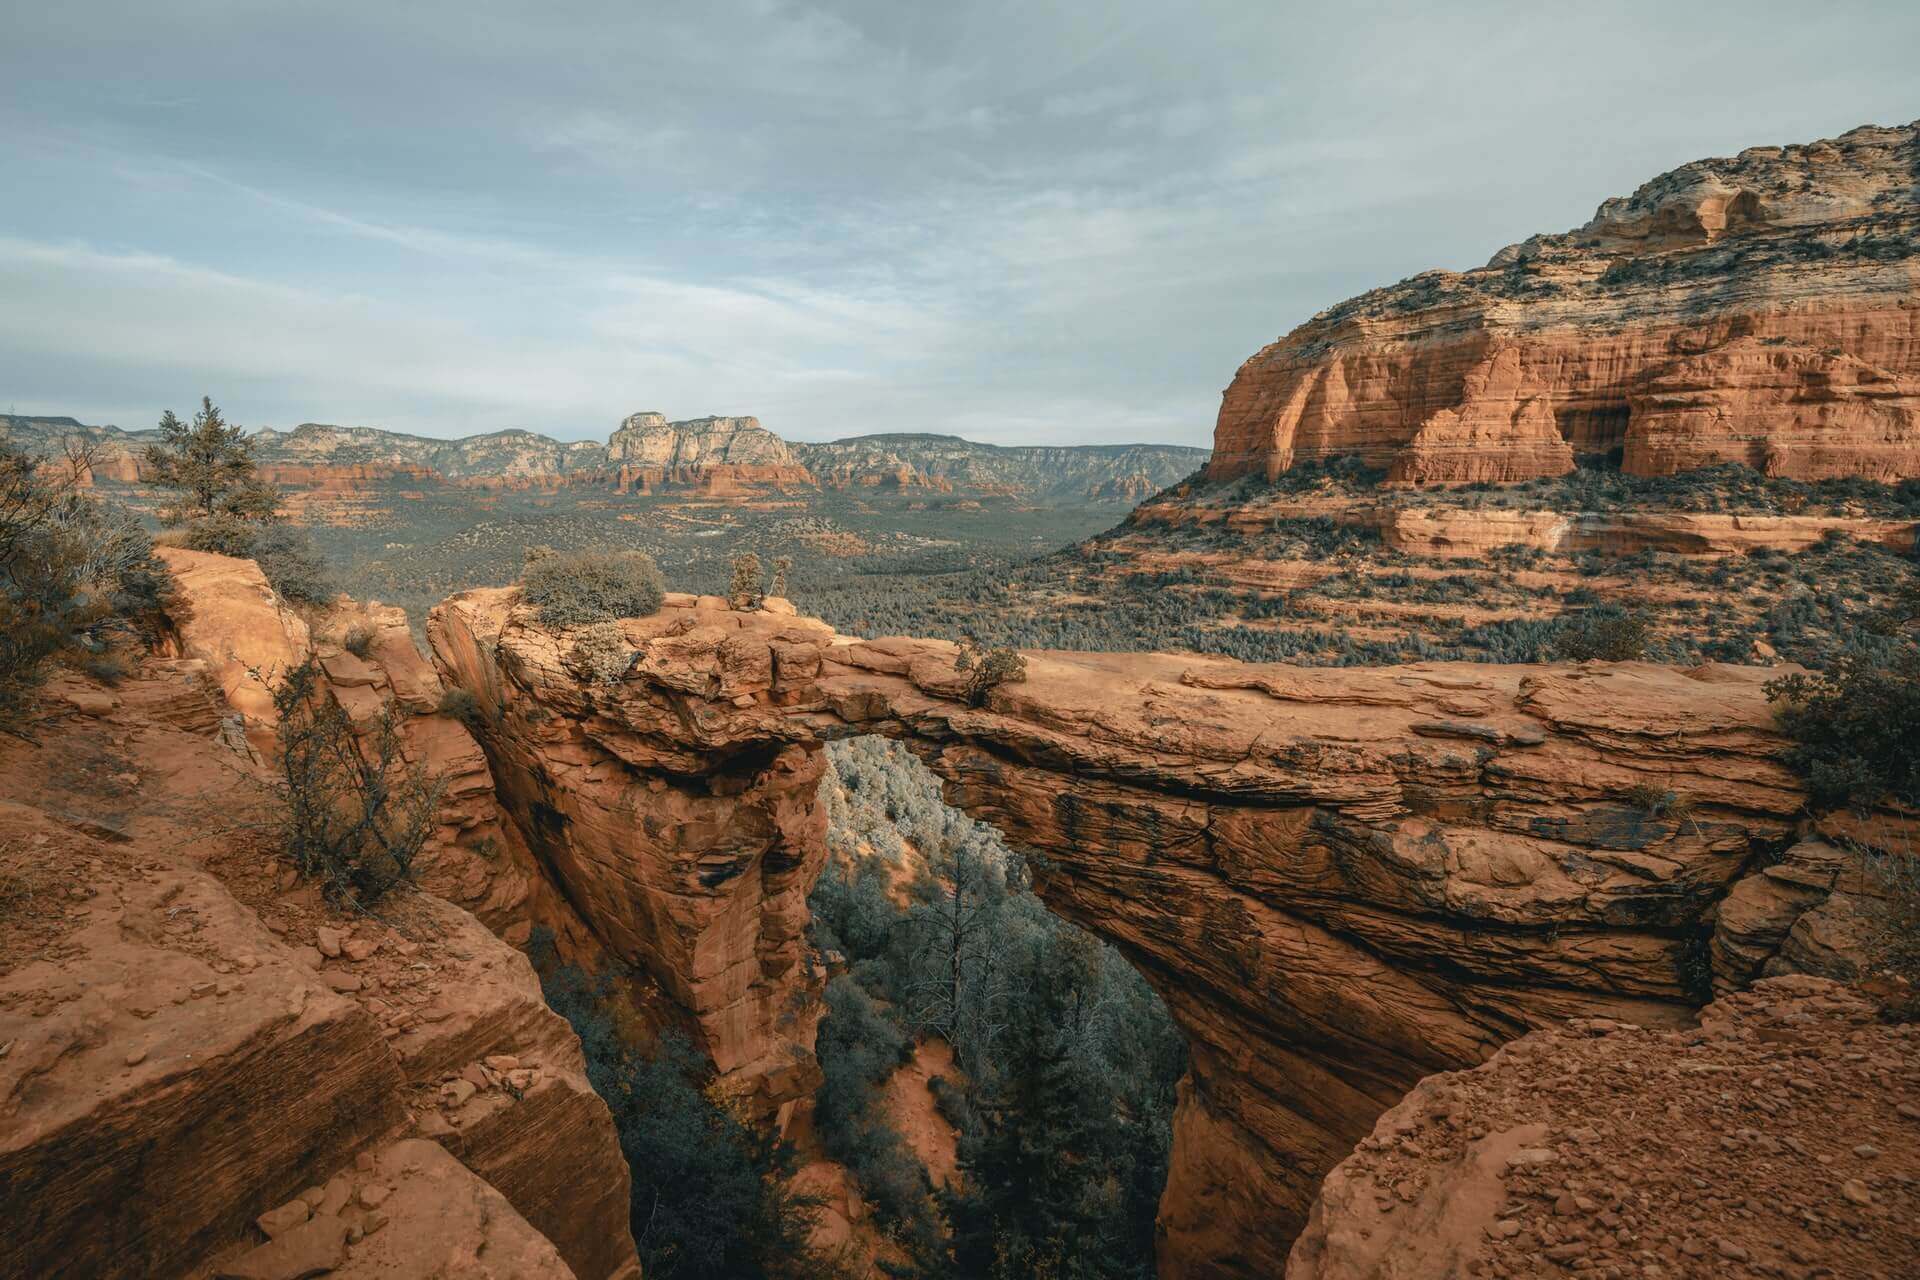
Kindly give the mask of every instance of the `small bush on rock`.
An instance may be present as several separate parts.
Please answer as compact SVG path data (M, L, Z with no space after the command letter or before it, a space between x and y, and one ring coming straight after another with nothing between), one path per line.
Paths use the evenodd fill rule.
M279 795L284 805L284 834L288 854L301 874L321 879L329 896L368 907L411 876L413 862L436 824L445 784L405 756L395 719L389 709L365 729L357 729L323 683L318 663L311 658L289 671L274 692L280 765Z
M982 706L993 689L1005 683L1022 683L1026 677L1026 662L1023 656L1010 648L1002 647L987 648L970 635L962 639L955 667L956 671L968 676L963 695L970 706Z
M114 641L128 633L146 636L158 631L162 613L173 604L173 584L164 567L153 557L151 540L134 516L96 501L79 486L92 461L85 449L55 461L35 457L0 443L0 728L10 728L25 719L52 660L63 655L104 665Z
M523 574L523 600L537 608L542 624L560 627L650 615L657 612L664 600L664 581L655 561L644 553L583 551L542 556L528 564Z
M276 593L286 600L309 605L327 604L338 592L327 567L304 530L282 523L264 523L222 513L201 518L187 525L177 541L189 549L254 560Z
M635 654L629 647L618 623L610 620L589 624L581 630L570 654L571 663L584 678L597 684L616 684L625 677Z
M732 575L728 595L729 607L743 611L757 609L764 598L762 589L763 575L762 565L757 555L749 552L733 557L731 564Z

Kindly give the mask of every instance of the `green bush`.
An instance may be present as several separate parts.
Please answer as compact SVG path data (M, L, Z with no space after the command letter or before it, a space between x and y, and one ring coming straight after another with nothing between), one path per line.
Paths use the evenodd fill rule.
M542 623L560 627L650 615L658 611L664 601L664 580L652 557L637 551L615 552L583 551L545 555L528 564L523 573L523 600L537 608Z
M1645 615L1613 606L1603 606L1582 611L1566 621L1553 647L1554 657L1567 661L1627 661L1640 659L1645 655L1650 638L1650 627Z
M897 1132L883 1118L877 1094L891 1073L911 1056L911 1042L864 989L849 976L833 978L826 989L827 1017L821 1024L816 1051L825 1077L816 1095L816 1119L828 1154L852 1170L886 1224L924 1230L931 1228L930 1184L923 1166L906 1151Z
M164 611L173 604L173 584L164 567L153 557L151 539L132 515L96 501L80 489L78 481L92 460L84 450L51 462L0 444L0 727L11 729L25 719L52 660L67 654L101 665L116 640L128 634L148 638L162 627Z
M338 593L327 567L304 530L281 522L264 523L222 513L191 521L178 540L189 549L253 560L281 599L312 605L325 605Z
M328 896L368 907L411 876L413 862L436 825L445 783L408 759L390 710L363 731L357 729L323 683L317 660L310 658L288 672L273 692L280 775L277 790L284 807L284 837L288 854L301 874L321 879Z
M1806 782L1812 803L1820 809L1847 805L1863 811L1888 801L1920 808L1920 644L1905 642L1843 652L1827 674L1793 674L1767 684L1782 729L1792 741L1783 758Z

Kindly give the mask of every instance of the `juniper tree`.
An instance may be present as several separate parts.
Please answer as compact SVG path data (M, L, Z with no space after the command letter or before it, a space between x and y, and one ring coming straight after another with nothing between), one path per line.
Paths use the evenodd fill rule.
M278 505L278 491L259 477L253 443L240 426L227 423L210 398L203 396L202 407L189 425L167 409L158 425L163 439L146 450L145 459L157 484L176 491L176 506L163 517L170 524L182 524L217 516L254 520L271 519Z

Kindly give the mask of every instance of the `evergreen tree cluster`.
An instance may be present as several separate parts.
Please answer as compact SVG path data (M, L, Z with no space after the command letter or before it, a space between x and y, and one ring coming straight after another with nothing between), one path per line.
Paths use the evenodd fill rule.
M849 1164L915 1258L921 1275L933 1277L1150 1277L1154 1221L1166 1172L1175 1082L1185 1067L1185 1045L1156 995L1117 952L1049 913L1032 892L1027 866L994 832L940 803L937 780L905 749L877 738L830 746L835 775L828 790L832 858L811 900L816 947L847 971L832 982L818 1049L825 1077L816 1114L831 1153ZM960 1134L961 1186L941 1191L901 1173L907 1155L877 1109L878 1087L919 1038L938 1035L953 1047L958 1077L935 1082L941 1109Z
M832 1280L834 1268L808 1244L814 1205L786 1189L795 1167L792 1147L711 1095L709 1066L685 1038L670 1032L646 1050L622 1037L612 1014L616 980L557 963L550 934L537 930L529 948L549 1006L568 1020L582 1041L589 1081L610 1109L631 1176L630 1220L642 1267L649 1280Z

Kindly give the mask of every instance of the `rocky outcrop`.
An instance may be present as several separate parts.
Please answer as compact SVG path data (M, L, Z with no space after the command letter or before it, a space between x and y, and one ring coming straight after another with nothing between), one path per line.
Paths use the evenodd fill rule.
M1118 944L1161 991L1192 1046L1161 1217L1163 1275L1276 1275L1323 1174L1422 1076L1479 1062L1527 1030L1582 1015L1677 1027L1709 992L1715 905L1793 839L1802 797L1780 764L1761 671L1723 667L1418 665L1374 670L1293 668L1164 655L1028 654L1029 678L967 706L950 644L906 639L852 640L787 612L732 613L716 598L675 597L655 616L620 624L635 656L623 679L598 684L569 668L567 638L538 627L508 589L458 595L435 610L429 631L442 672L486 707L480 730L506 804L582 919L611 952L649 971L688 1011L724 1070L776 1107L802 1084L814 974L800 951L804 893L824 855L813 797L823 739L873 732L905 739L946 780L949 800L1041 856L1039 889L1051 907ZM1654 813L1640 797L1650 783L1687 800Z
M47 887L37 956L11 956L0 984L0 1103L0 1199L14 1228L0 1237L0 1275L121 1275L126 1258L141 1258L152 1275L180 1274L254 1219L404 1122L404 1079L373 1020L355 1002L329 989L209 874L171 859L153 862L151 849L93 839L20 804L0 805L0 826L59 872L62 884Z
M529 962L463 911L423 891L389 897L376 920L338 910L278 859L269 776L256 759L220 739L217 716L180 714L180 705L217 688L210 680L181 683L200 663L152 660L110 692L61 678L31 739L0 742L0 873L8 927L0 937L0 1194L13 1229L0 1238L0 1274L98 1276L134 1274L255 1277L314 1274L322 1261L344 1276L386 1274L430 1244L449 1275L638 1276L628 1224L628 1176L605 1105L587 1084L578 1039L545 1005ZM449 1155L391 1144L412 1134L436 1137Z
M462 1280L575 1280L576 1275L548 1239L535 1230L505 1197L433 1142L408 1138L361 1156L332 1180L260 1217L272 1227L269 1241L251 1248L238 1246L212 1267L213 1280L272 1280L323 1274L342 1280L373 1280L377 1277L431 1276Z
M1326 310L1243 364L1223 397L1210 476L1278 475L1300 462L1357 454L1406 484L1519 480L1568 472L1577 457L1623 452L1627 471L1654 476L1732 460L1794 480L1859 475L1884 480L1920 475L1920 309L1914 306L1914 273L1920 261L1920 126L1865 128L1806 146L1752 148L1736 157L1688 164L1604 205L1585 227L1506 248L1478 270L1426 272Z
M582 935L497 804L485 756L458 717L443 710L440 679L414 646L401 611L342 600L312 626L280 605L251 562L166 549L179 591L173 657L151 658L110 691L62 677L30 741L0 743L0 876L8 918L0 958L0 1198L28 1228L0 1243L0 1274L120 1275L136 1256L149 1274L290 1275L319 1257L345 1275L395 1274L429 1245L445 1274L636 1277L627 1171L606 1106L588 1084L579 1039L546 1005L521 945L537 923ZM247 695L311 657L325 692L365 732L391 716L407 757L445 783L438 823L414 863L421 891L389 895L373 918L337 908L279 858L272 713L242 698L248 737L225 732L220 707L237 671L260 671L234 686ZM449 1153L374 1179L392 1206L354 1197L396 1149L380 1146L411 1133L434 1138ZM295 1238L253 1221L290 1227L295 1198L308 1201ZM360 1212L383 1211L396 1225L383 1232Z
M1657 1032L1605 1019L1581 1019L1515 1040L1477 1070L1431 1076L1381 1118L1355 1152L1332 1171L1286 1267L1287 1280L1441 1280L1582 1272L1656 1277L1885 1276L1909 1274L1920 1261L1920 1164L1913 1138L1920 1133L1920 1027L1885 1023L1871 1000L1822 978L1773 978L1707 1007L1698 1027Z
M187 607L175 611L171 647L181 656L203 661L213 673L249 741L262 753L270 751L277 717L272 694L286 672L304 662L312 650L308 622L279 599L254 561L172 547L157 547L156 554L170 572Z
M1756 551L1800 552L1831 538L1842 537L1904 553L1920 545L1920 522L1910 519L1839 515L1745 514L1659 510L1563 511L1518 507L1422 504L1393 498L1319 500L1257 499L1225 505L1195 506L1176 495L1137 507L1124 528L1149 535L1145 546L1128 547L1123 536L1112 544L1135 558L1154 554L1151 536L1157 530L1218 523L1254 542L1276 522L1317 520L1377 531L1388 550L1432 557L1477 557L1504 547L1525 547L1558 554L1595 550L1622 556L1644 551L1703 556L1747 555ZM1223 553L1222 560L1243 558Z
M708 629L688 639L667 633L678 621L714 611L679 607L654 618L623 623L630 642L657 640L646 683L598 684L571 670L566 640L511 616L512 590L467 594L434 611L428 626L434 655L449 681L471 692L499 795L559 892L608 954L649 974L671 998L660 1017L683 1025L743 1096L767 1113L787 1108L819 1083L812 1053L820 980L804 953L805 899L825 856L826 817L817 797L824 764L818 751L759 735L742 741L725 733L735 697L751 704L802 688L804 659L832 634L822 623L787 619L778 643L788 669L776 675L774 641L735 644L721 660L746 664L714 679L681 653L712 658L715 646L733 638Z
M658 412L628 416L606 441L563 441L515 429L446 441L371 428L305 423L289 431L263 429L252 436L263 477L287 487L292 517L352 520L351 500L385 489L416 489L440 483L482 489L550 491L611 488L626 493L684 492L718 499L763 491L868 490L1012 495L1075 502L1135 502L1194 472L1209 456L1204 449L1163 445L996 446L940 435L889 433L821 443L786 442L750 417L711 417L671 422ZM83 425L71 418L0 417L0 436L39 452L57 452L69 440L93 445L97 458L89 478L129 487L141 480L140 456L157 434Z

